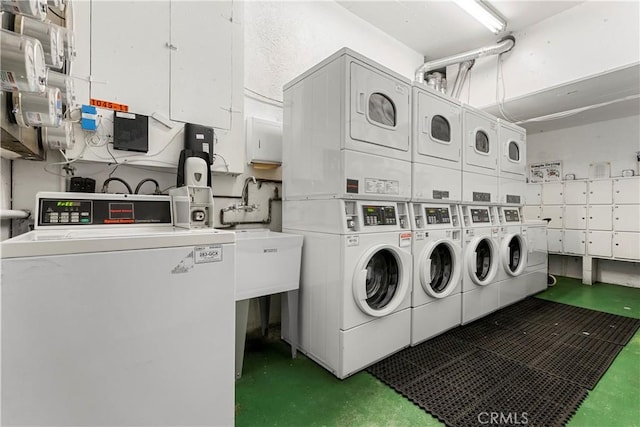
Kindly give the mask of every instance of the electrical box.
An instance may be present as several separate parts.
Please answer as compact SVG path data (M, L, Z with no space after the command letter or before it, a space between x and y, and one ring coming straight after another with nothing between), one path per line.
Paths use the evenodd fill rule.
M640 233L626 232L614 232L613 237L612 252L614 257L635 260L640 259Z
M552 218L548 225L548 228L561 229L563 226L563 206L546 206L546 205L542 207L542 218Z
M615 231L619 231L640 232L640 205L616 205L613 209L613 227Z
M611 231L613 226L612 217L612 212L613 208L609 205L597 205L595 206L589 206L588 211L588 228L592 230Z
M247 160L248 164L263 164L280 165L282 162L282 124L276 122L250 117L246 123L246 138Z
M640 204L640 177L633 177L629 178L625 178L615 179L613 183L613 202L616 204Z
M542 191L542 184L527 184L526 189L525 199L525 203L529 205L538 205L542 204L542 197L541 199Z
M548 251L554 253L563 253L563 231L560 229L547 229Z
M564 230L563 241L563 252L568 254L583 255L585 254L585 240L586 232L579 230Z
M603 257L612 257L612 233L605 231L589 231L588 234L587 248L587 252L589 255Z
M606 180L598 180L589 182L589 189L588 200L589 204L613 204L612 181L608 179Z
M570 205L582 205L587 203L587 181L568 181L564 183L564 203Z
M578 230L585 230L587 225L586 219L587 215L587 210L586 206L570 205L566 205L564 209L564 227L566 228Z

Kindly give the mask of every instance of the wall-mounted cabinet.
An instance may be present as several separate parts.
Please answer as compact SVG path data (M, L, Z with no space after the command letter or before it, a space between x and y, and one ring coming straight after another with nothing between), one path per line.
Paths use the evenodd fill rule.
M568 254L581 255L585 255L585 240L586 232L579 230L571 230L565 229L563 237L563 252Z
M542 184L537 184L533 183L527 185L525 191L525 203L528 205L542 205Z
M552 183L544 183L542 189L542 205L562 205L564 202L564 184L561 182L554 182Z
M590 205L599 204L613 204L612 181L613 180L607 179L605 180L597 180L589 181L589 190L588 201Z
M619 231L640 232L640 205L616 205L613 209L613 228L615 231Z
M245 163L243 109L243 6L241 2L229 0L217 1L170 1L150 3L146 2L109 2L92 0L78 4L78 15L91 24L83 26L78 36L89 41L78 54L82 72L89 72L89 98L113 102L128 106L130 112L149 116L149 149L147 154L113 150L109 154L105 146L112 127L112 111L98 109L105 120L100 119L98 131L99 142L81 153L82 146L71 152L70 157L80 156L89 161L113 162L112 154L118 161L134 161L138 164L165 167L177 166L180 151L183 147L183 123L193 123L213 127L215 132L213 172L244 173ZM82 99L80 103L89 103L89 99Z
M587 223L587 207L578 205L566 205L564 208L564 228L582 230L586 229Z
M566 181L564 184L564 203L570 205L583 205L587 203L587 181Z
M613 203L618 204L640 204L640 177L636 176L637 177L623 178L617 178L613 180Z
M613 242L612 251L614 257L631 260L640 260L640 233L626 232L613 232Z
M610 231L613 229L612 216L612 206L608 205L597 205L595 206L589 206L588 211L588 226L589 230L593 230Z
M587 254L598 257L612 257L612 233L605 231L589 231L587 234Z
M548 251L554 253L563 253L563 231L560 229L548 229L547 231L548 247Z
M548 224L549 228L559 229L563 228L563 205L554 205L550 206L546 205L542 205L542 218L551 218L551 220Z

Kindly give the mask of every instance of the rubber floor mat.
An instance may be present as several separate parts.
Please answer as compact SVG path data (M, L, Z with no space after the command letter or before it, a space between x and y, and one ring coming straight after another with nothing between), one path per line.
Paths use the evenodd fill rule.
M401 351L369 367L370 373L449 426L458 427L496 425L561 426L567 422L619 353L640 327L640 320L595 311L534 298L529 298L467 325L459 327L421 344Z

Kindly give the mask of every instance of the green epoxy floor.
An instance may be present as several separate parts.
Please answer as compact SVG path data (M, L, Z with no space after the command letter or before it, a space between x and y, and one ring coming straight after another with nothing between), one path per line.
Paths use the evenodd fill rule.
M289 347L274 337L247 344L242 378L236 382L236 426L426 426L439 426L444 425L366 372L361 372L341 381L300 353L296 359L291 359ZM640 427L640 331L623 350L580 407L567 426L572 427L593 426ZM640 289L598 283L592 286L582 285L579 280L558 277L558 284L537 296L554 301L640 319Z

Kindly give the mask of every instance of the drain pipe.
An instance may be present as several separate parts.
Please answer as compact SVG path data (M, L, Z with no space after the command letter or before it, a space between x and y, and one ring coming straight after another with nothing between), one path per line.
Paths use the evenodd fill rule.
M415 81L418 83L424 83L424 75L426 72L442 68L451 65L474 60L478 58L504 53L512 49L515 44L515 38L512 36L508 36L497 43L493 45L476 49L440 59L426 62L415 71Z
M458 72L451 91L451 96L456 99L460 97L459 96L467 76L469 71L475 63L475 60L465 61L460 64Z

